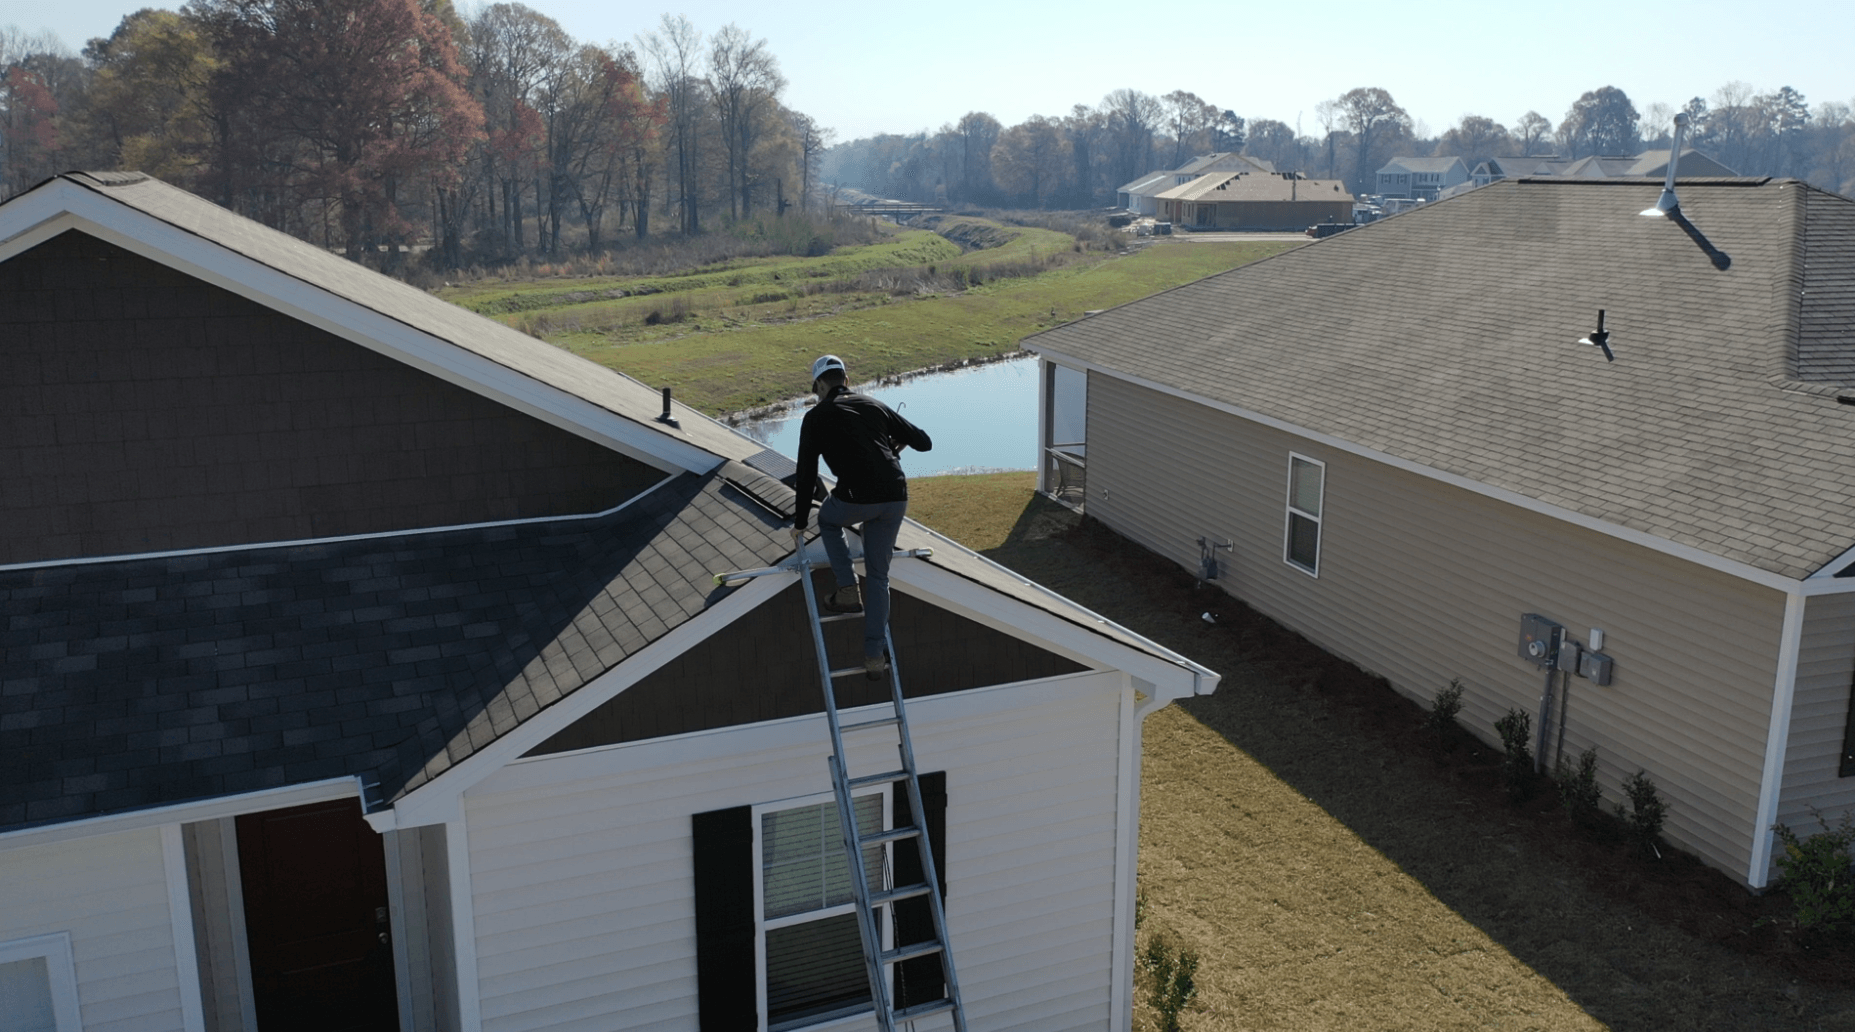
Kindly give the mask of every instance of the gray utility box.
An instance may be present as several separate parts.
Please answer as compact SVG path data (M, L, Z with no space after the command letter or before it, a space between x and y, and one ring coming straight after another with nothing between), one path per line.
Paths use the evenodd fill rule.
M1582 649L1578 642L1562 635L1556 657L1555 665L1558 670L1572 673L1576 673L1580 670Z
M1613 663L1610 657L1600 653L1585 651L1581 656L1577 671L1579 675L1597 685L1604 686L1611 684Z
M1564 627L1537 614L1525 614L1522 618L1518 655L1524 660L1531 662L1537 667L1543 668L1555 665Z

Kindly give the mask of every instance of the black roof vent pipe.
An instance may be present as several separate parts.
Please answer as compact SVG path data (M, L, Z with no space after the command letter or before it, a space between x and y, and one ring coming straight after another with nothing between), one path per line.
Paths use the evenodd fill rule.
M680 429L680 422L672 416L672 388L668 386L661 388L663 405L662 413L656 417L656 421L674 428Z

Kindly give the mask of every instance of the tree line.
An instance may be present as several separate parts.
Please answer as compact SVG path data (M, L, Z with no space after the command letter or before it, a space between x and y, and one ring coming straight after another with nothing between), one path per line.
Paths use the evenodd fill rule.
M632 44L595 45L575 40L552 19L518 3L496 3L465 19L445 0L191 0L179 11L142 9L73 55L53 39L0 28L0 196L12 195L66 168L138 169L291 234L355 256L427 242L442 267L599 250L617 233L652 234L660 216L685 233L699 232L711 219L742 219L807 203L830 131L779 102L787 82L765 41L732 24L708 36L683 17L666 15Z
M1233 150L1271 162L1276 169L1343 181L1356 194L1374 193L1377 169L1394 157L1460 156L1470 168L1489 158L1635 155L1646 149L1669 146L1676 108L1657 102L1639 112L1623 90L1608 85L1580 95L1557 123L1531 109L1512 126L1472 113L1437 135L1419 123L1382 87L1359 87L1316 105L1314 123L1306 128L1267 118L1248 119L1181 89L1158 97L1127 88L1110 93L1096 106L1077 104L1065 116L1035 116L1008 128L986 112L974 111L932 132L878 135L841 144L826 153L819 172L825 182L895 199L995 206L1081 208L1113 203L1115 188L1152 171L1176 169L1195 155ZM1855 192L1855 122L1848 104L1832 101L1812 107L1789 85L1762 95L1743 82L1729 82L1708 98L1694 97L1679 109L1690 117L1686 145L1701 148L1740 174L1796 177L1844 194Z

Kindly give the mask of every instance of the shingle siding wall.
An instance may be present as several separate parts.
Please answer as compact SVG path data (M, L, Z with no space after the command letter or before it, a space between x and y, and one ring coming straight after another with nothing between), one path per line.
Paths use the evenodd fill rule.
M635 494L663 475L642 463L102 241L71 231L0 264L0 526L0 563L287 540L601 510Z
M1808 600L1801 641L1790 731L1785 757L1784 778L1776 819L1806 835L1819 827L1809 808L1815 807L1834 823L1842 814L1855 809L1855 778L1838 776L1855 675L1855 594L1814 596Z
M1536 714L1544 675L1516 656L1520 616L1533 611L1560 622L1581 642L1592 627L1604 628L1616 678L1608 688L1572 677L1565 755L1596 744L1607 795L1616 800L1621 778L1645 767L1670 803L1668 836L1738 877L1747 870L1784 602L1777 592L1117 379L1092 374L1089 384L1089 514L1188 569L1196 569L1201 534L1236 541L1221 585L1265 613L1425 702L1454 676L1466 684L1462 724L1492 742L1492 722L1511 706ZM1282 562L1289 451L1327 462L1318 579Z
M822 712L822 693L799 585L794 585L708 641L688 651L532 750L531 756ZM1085 668L1072 661L897 591L892 596L891 630L907 695L912 698L1078 672ZM861 656L861 622L851 621L824 626L833 667L857 665ZM854 677L836 681L839 706L870 705L888 698L889 683ZM815 577L821 592L832 585L827 570Z
M698 1028L691 814L829 792L826 727L816 718L515 763L475 787L465 801L484 1032ZM972 1027L1044 1032L1109 1029L1121 674L1107 673L921 700L908 709L920 769L947 771L948 930ZM893 739L875 734L867 745L850 745L853 769L866 772L894 762ZM754 971L739 971L738 991L753 992Z

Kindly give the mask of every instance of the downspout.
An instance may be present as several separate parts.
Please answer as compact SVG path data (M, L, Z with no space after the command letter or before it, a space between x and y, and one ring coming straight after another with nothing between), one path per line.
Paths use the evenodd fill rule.
M1772 829L1783 786L1783 772L1790 729L1806 599L1801 591L1787 594L1757 808L1752 833L1752 849L1747 881L1754 890L1767 887L1774 837Z

